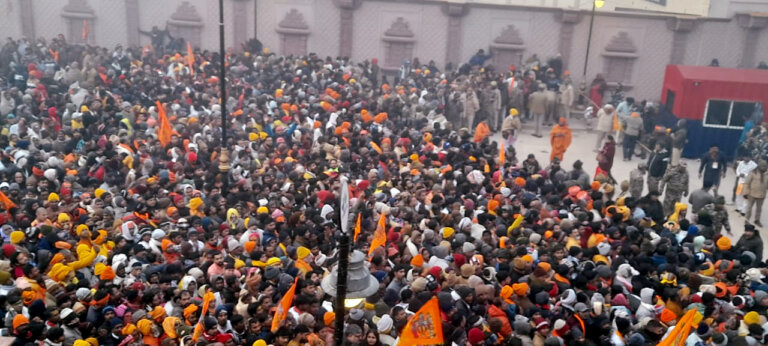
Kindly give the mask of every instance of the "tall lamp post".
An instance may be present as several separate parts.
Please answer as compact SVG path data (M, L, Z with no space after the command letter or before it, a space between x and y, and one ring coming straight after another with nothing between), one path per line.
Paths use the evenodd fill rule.
M226 69L225 43L224 20L224 9L223 0L219 0L219 20L220 42L220 71L219 75L220 95L221 117L221 153L219 157L219 170L223 175L222 195L226 196L228 194L229 182L228 172L230 168L228 164L229 160L227 146L227 126L228 128L226 101Z
M590 22L588 38L585 58L583 72L583 77L586 82L587 70L588 66L592 35L596 9L601 8L605 5L605 0L593 0L593 6L592 6Z

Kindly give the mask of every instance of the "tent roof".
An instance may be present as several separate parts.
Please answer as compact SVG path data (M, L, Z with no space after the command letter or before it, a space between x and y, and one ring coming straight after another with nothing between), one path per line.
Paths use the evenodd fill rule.
M708 81L731 82L737 83L760 84L768 85L768 70L754 69L740 69L716 67L702 66L676 65L671 67L678 70L683 79L691 80Z

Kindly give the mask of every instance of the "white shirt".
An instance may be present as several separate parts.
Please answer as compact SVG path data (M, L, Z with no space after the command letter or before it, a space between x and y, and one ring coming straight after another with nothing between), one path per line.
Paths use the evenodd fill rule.
M740 160L736 169L736 173L738 178L738 183L744 183L745 180L749 173L757 167L757 162L756 164L754 160L750 159L748 161Z

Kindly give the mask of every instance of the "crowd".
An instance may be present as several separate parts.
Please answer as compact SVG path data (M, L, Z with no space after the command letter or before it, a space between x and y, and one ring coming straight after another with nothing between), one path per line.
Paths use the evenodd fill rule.
M0 264L0 313L15 345L396 345L410 316L436 296L444 345L649 345L681 339L688 345L762 345L768 332L768 286L759 231L751 224L744 225L744 236L732 242L723 198L707 192L719 183L717 152L701 171L706 175L703 202L687 216L688 174L678 157L685 140L685 124L669 132L648 125L644 107L603 105L600 79L586 92L598 111L598 171L590 175L577 160L570 169L560 163L573 138L564 113L577 98L559 59L543 63L532 59L524 67L492 68L481 51L467 64L441 71L434 63L406 62L394 78L385 75L376 60L354 63L345 58L281 57L260 49L228 54L220 67L218 53L198 50L162 54L154 48L71 46L62 35L49 42L10 41L2 50L2 94L0 98L0 200L3 248ZM360 231L352 247L366 254L365 267L376 279L376 292L345 312L344 340L334 340L334 301L320 285L338 263L341 176L350 179L350 224ZM524 117L536 119L535 136L551 123L552 162L543 167L532 154L519 161L515 150ZM626 159L631 159L641 123L651 141L650 158L620 183L611 174L619 127ZM739 171L749 206L757 204L757 218L768 183L763 160ZM219 105L219 69L227 69L227 98ZM277 306L289 289L294 296L287 313ZM371 246L377 230L387 235L383 246ZM221 111L226 111L227 138L223 142ZM744 142L763 143L765 131ZM504 142L491 140L499 129Z

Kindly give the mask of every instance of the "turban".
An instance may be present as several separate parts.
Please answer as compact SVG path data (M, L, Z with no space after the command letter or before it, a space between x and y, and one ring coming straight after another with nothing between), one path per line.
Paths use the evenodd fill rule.
M76 227L76 233L79 237L84 230L89 230L89 228L88 226L84 224L81 224Z
M421 254L417 254L417 255L413 257L411 261L411 265L415 267L422 267L424 264L424 259L422 255Z
M123 327L121 331L124 336L127 336L134 333L135 332L137 328L136 325L132 324L127 324L127 325Z
M164 331L168 336L172 338L176 338L178 336L175 329L176 325L180 323L180 319L177 317L170 316L172 317L167 317L163 320L162 325Z
M309 249L303 246L299 246L301 247L298 247L297 252L298 259L303 259L310 255L310 253L311 253Z
M526 295L529 289L529 285L526 283L516 283L512 285L512 288L514 292L517 296L521 297Z
M100 199L102 195L106 192L104 189L99 189L101 188L94 190L94 195L95 197Z
M198 310L198 306L194 304L190 304L190 305L185 308L184 307L183 314L184 318L187 319L194 313Z
M113 280L116 276L114 271L111 266L106 266L105 268L100 275L100 279L105 281L109 281Z
M48 197L48 202L56 202L60 201L60 199L59 195L54 192L51 192Z
M69 215L65 213L60 213L58 216L57 220L60 224L65 222L69 222L71 220Z
M24 240L25 236L24 232L20 231L12 231L10 235L10 240L12 244L17 244Z
M194 197L196 198L192 198L189 202L189 208L195 210L199 209L203 204L203 200L199 197Z
M21 295L23 303L26 305L30 305L36 299L37 295L32 289L27 289L23 291L22 291Z
M68 266L61 263L55 263L51 269L48 274L50 278L57 282L63 281L72 269L72 268ZM58 256L59 254L55 255Z
M147 336L151 334L151 327L152 323L150 320L146 319L140 319L136 324L136 326L139 331L142 335Z
M726 251L730 249L731 247L731 241L728 237L724 236L722 236L717 240L716 244L718 249L722 251Z
M161 306L156 306L152 311L148 312L148 315L153 319L158 322L164 318L166 314L166 310Z
M25 316L22 314L18 314L13 318L12 325L14 333L16 332L18 327L23 326L21 325L29 324L29 319Z
M514 303L511 298L511 297L514 293L514 289L510 286L508 284L501 288L500 297L504 299L508 304L514 304Z
M324 324L327 326L331 326L334 322L336 317L334 312L329 312L326 312L323 317Z
M73 344L73 346L92 346L88 341L82 340L76 340Z

